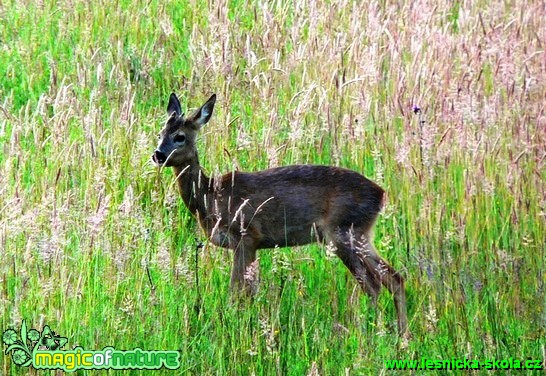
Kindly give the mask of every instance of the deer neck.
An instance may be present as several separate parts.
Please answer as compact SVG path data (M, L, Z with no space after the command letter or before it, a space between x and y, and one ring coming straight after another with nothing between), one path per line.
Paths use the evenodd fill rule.
M185 204L193 215L199 215L200 218L205 218L207 213L206 202L206 194L210 186L210 178L206 176L199 163L197 158L182 166L175 166L174 170L179 188L180 193Z

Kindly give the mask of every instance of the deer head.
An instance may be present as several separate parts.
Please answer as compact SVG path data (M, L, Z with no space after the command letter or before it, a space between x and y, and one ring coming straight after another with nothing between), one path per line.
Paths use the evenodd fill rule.
M181 105L176 95L173 92L170 97L167 109L168 119L165 126L160 132L158 146L152 156L152 160L159 166L171 167L172 166L183 166L189 163L197 157L197 150L195 145L197 133L211 118L216 98L215 93L198 109L189 116L185 117L181 110Z

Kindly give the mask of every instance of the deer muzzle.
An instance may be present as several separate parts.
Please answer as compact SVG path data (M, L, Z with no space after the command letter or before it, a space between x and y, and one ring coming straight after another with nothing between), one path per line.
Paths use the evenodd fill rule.
M167 156L162 152L156 149L152 155L152 159L157 165L161 165L165 163L167 159Z

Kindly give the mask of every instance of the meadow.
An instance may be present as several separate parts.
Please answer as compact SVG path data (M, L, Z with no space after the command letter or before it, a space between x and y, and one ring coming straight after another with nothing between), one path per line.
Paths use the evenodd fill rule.
M20 327L23 319L36 330L47 326L68 339L68 347L165 350L180 350L181 367L175 371L161 370L156 374L237 375L345 375L388 374L386 359L540 359L546 368L546 107L546 7L538 0L426 1L209 1L0 1L0 331ZM396 316L390 294L383 290L376 311L329 247L317 245L260 251L260 288L254 301L242 306L233 303L228 290L232 253L209 244L180 199L171 169L159 170L149 161L166 118L167 100L174 90L188 113L215 92L218 96L214 116L202 131L198 146L202 166L212 175L234 170L255 171L269 167L304 163L343 166L364 174L388 191L388 203L376 223L374 243L379 253L406 277L411 340L403 340L396 334ZM15 365L3 346L0 355L0 375L20 375L39 372ZM142 370L108 373L141 374Z

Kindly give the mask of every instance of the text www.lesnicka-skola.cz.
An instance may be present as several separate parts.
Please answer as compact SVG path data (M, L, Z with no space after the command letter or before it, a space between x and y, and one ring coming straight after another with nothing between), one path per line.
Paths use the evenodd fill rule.
M424 358L413 360L402 359L390 360L385 360L385 367L390 370L541 370L545 369L543 361L539 359L516 359L511 357L507 359L487 359L483 361L464 358L455 358L443 360Z

